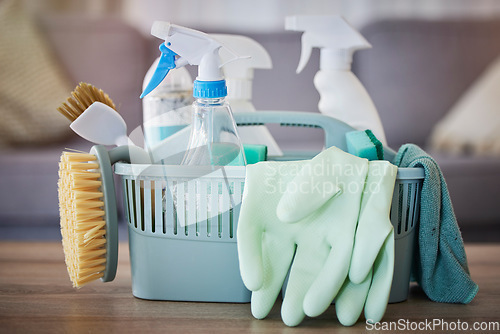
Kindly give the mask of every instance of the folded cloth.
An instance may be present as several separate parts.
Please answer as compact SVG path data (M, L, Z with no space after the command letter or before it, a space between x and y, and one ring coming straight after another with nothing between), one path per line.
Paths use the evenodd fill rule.
M466 304L472 301L478 290L477 284L471 279L469 271L463 242L454 212L445 180L439 167L432 157L416 145L406 144L399 149L393 163L400 167L424 167L425 175L421 193L418 239L412 271L416 280L430 299L437 302L454 303L461 303Z

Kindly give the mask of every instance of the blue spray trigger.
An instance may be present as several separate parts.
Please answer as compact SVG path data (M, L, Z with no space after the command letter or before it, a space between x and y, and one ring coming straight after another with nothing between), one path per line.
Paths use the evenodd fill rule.
M170 70L175 68L176 66L175 62L177 54L171 50L163 42L159 48L161 52L160 60L151 79L139 98L143 98L156 88L164 79L166 77Z

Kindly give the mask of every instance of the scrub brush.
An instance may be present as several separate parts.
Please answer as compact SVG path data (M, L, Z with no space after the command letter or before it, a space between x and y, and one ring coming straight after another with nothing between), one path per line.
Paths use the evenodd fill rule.
M68 119L72 122L76 120L81 114L95 102L100 102L105 104L116 111L115 105L110 97L100 89L88 83L81 82L74 90L69 98L57 110Z
M116 162L122 160L130 163L132 154L134 162L146 164L150 162L149 155L141 148L134 146L121 146L108 151L102 145L92 146L91 153L71 151L63 152L60 159L58 188L61 234L66 263L69 275L74 287L80 287L100 277L104 282L113 280L116 274L118 247L117 214L116 200L112 166ZM116 144L127 143L126 126L122 117L116 112L114 103L105 92L89 84L80 83L62 106L58 108L59 112L72 121L70 127L78 134L84 138L98 144Z
M128 144L127 129L126 123L117 111L115 105L109 96L101 90L89 84L81 82L75 89L67 100L57 110L72 122L70 128L80 136L85 139L96 144L105 145L115 145L119 146Z
M59 165L59 173L58 190L61 234L66 263L69 275L74 287L78 288L98 278L105 282L112 281L116 274L118 251L118 219L115 189L112 167L118 161L133 162L149 166L150 162L149 155L139 147L122 145L108 151L103 145L96 145L88 152L66 151L62 153Z
M117 212L113 177L108 152L101 146L94 146L90 153L66 151L62 153L59 165L58 195L59 199L60 223L65 260L69 275L74 287L78 288L90 282L99 278L106 282L114 279L116 272L118 247L117 228Z

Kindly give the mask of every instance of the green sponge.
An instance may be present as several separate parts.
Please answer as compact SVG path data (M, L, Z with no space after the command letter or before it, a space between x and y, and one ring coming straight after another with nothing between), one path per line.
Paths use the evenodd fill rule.
M382 143L375 137L371 130L366 130L364 131L351 131L346 134L347 148L348 153L352 154L356 156L370 160L383 160L384 155Z
M263 145L249 144L243 144L243 147L247 164L253 164L262 161L266 161L267 159L267 146Z

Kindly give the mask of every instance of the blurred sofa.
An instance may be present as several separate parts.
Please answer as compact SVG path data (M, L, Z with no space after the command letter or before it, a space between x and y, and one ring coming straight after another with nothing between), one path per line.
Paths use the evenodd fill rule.
M393 20L371 24L363 29L362 34L374 45L372 49L357 53L354 64L354 70L369 92L380 113L390 144L394 149L407 142L415 143L426 149L428 138L435 124L448 112L467 89L500 54L500 20L453 21ZM439 164L446 179L459 223L465 229L483 228L486 234L490 228L497 231L500 225L500 212L497 208L499 200L500 174L500 158L445 154L427 149Z
M366 27L361 31L374 47L356 54L353 69L370 93L380 113L390 146L396 149L405 142L413 142L425 148L427 138L434 123L443 116L468 86L500 52L500 21L404 21L377 22ZM59 62L75 85L81 81L91 83L107 92L117 104L128 125L129 131L141 125L142 113L140 94L144 75L158 53L158 40L143 35L119 20L56 16L40 17L39 23ZM57 165L61 151L65 148L88 150L92 145L71 134L66 141L45 146L2 149L0 161L0 233L4 227L20 227L29 234L32 226L58 226L57 181ZM300 34L284 31L283 33L249 34L268 50L273 60L273 70L256 71L253 90L255 106L259 109L292 110L316 112L319 96L312 83L319 64L319 52L314 51L310 62L301 74L295 73L300 54ZM435 157L440 165L447 180L458 219L462 228L482 228L487 231L500 225L500 212L497 207L500 184L500 159L463 156L449 156L436 153ZM320 148L323 137L316 129L298 133L273 126L271 130L284 149L297 148ZM188 68L192 75L196 75L195 68Z

